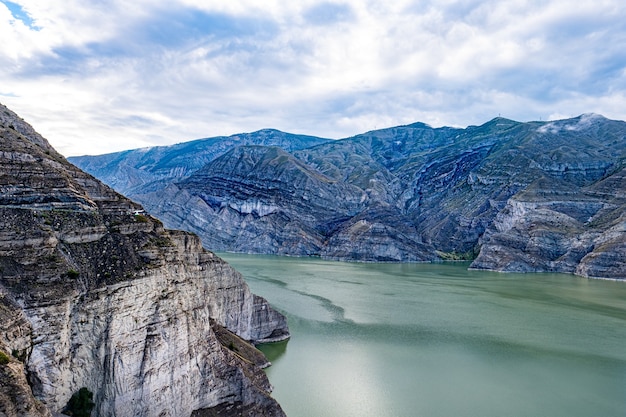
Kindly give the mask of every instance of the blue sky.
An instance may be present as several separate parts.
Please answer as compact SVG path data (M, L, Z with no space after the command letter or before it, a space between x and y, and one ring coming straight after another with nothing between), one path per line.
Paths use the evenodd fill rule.
M626 120L626 4L621 0L511 0L423 1L415 0L277 1L229 0L219 1L185 0L158 1L86 0L0 0L0 101L26 119L64 155L96 154L270 128L331 138L342 138L374 129L421 121L436 127L481 124L499 115L520 121L560 119L594 111L612 119Z

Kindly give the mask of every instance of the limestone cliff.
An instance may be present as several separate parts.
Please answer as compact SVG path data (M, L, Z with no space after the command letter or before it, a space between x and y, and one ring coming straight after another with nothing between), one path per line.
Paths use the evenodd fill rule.
M0 415L10 417L51 417L50 411L39 401L34 398L26 377L26 372L24 362L31 342L32 328L19 306L2 294L0 298ZM11 348L11 346L23 347L23 349Z
M9 359L4 365L0 354L0 411L10 416L45 415L63 410L71 395L84 386L94 393L95 416L188 416L214 409L230 410L230 415L284 415L278 404L270 396L271 387L260 367L253 365L221 344L211 326L218 325L250 342L288 338L286 320L263 299L252 294L239 273L215 255L203 249L199 239L189 233L165 230L159 221L141 212L142 208L70 164L12 111L0 106L0 304L0 349Z

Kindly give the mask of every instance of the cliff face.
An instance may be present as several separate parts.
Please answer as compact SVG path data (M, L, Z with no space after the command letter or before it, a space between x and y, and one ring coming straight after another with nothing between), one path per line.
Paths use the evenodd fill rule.
M7 298L5 294L1 294L0 300L0 415L7 416L52 417L50 411L40 402L33 397L31 388L27 380L25 366L23 362L28 353L32 335L32 328L20 307Z
M375 131L342 140L325 143L288 153L270 147L244 146L233 149L185 177L156 186L134 188L132 196L161 217L167 225L197 232L209 248L239 252L313 255L342 260L377 261L431 261L441 259L476 259L472 267L509 271L559 271L601 278L626 278L626 271L621 261L626 239L623 222L622 171L626 165L626 123L589 114L568 120L521 123L501 118L465 129L433 128L420 123Z
M478 257L472 264L473 268L508 271L512 270L528 272L547 271L568 271L584 276L617 279L624 279L626 274L626 169L621 169L601 181L585 187L545 180L538 181L526 190L511 198L484 235L482 248Z
M231 415L283 415L279 405L269 396L271 388L263 372L221 345L211 326L220 326L248 341L278 340L289 336L285 318L270 307L265 300L252 294L240 275L221 259L203 249L198 238L188 233L165 230L159 221L147 215L135 213L141 208L67 162L26 124L3 106L0 131L0 310L0 349L8 356L8 363L0 365L0 382L3 392L14 396L0 395L0 410L7 415L48 415L63 408L74 393L84 386L94 393L94 416L183 416L218 408L234 407Z

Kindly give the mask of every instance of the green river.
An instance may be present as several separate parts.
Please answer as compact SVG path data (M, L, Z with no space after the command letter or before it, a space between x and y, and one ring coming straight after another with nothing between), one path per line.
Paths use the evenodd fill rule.
M289 417L536 417L626 417L626 282L590 280L564 274L506 274L467 270L468 263L422 264L363 264L334 262L315 259L229 254L219 254L243 274L253 291L269 300L272 305L287 316L292 336L291 341L261 347L273 364L267 371L277 399Z

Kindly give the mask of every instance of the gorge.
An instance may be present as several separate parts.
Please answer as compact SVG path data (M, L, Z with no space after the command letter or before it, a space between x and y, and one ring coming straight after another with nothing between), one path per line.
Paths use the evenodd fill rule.
M254 351L251 343L286 339L289 333L285 317L270 307L266 300L251 293L241 275L216 255L203 249L199 238L193 234L165 229L160 221L144 212L141 207L66 161L34 129L9 109L0 105L0 414L8 416L50 416L63 411L71 396L84 387L93 393L94 416L206 416L221 411L220 415L285 416L279 404L270 396L271 387L261 367L268 364L261 356L246 357L246 350Z
M547 416L554 417L623 417L626 406L626 388L623 383L626 372L626 287L622 281L592 280L572 275L547 273L523 274L468 270L468 262L422 263L365 263L329 261L314 258L235 254L220 254L243 275L255 293L268 297L288 318L292 337L288 343L261 346L273 364L267 371L274 388L273 394L288 415L294 417L404 417L409 416L442 417L454 416L509 417Z
M575 118L548 122L518 122L498 117L480 126L433 128L422 123L377 130L341 140L332 140L295 135L267 129L252 133L199 140L171 146L140 149L99 156L71 157L70 161L138 201L170 227L197 232L206 247L216 251L320 257L326 259L373 262L411 262L451 260L472 260L471 268L515 272L565 272L592 278L626 279L626 123L587 113Z
M2 105L0 115L0 412L8 416L51 416L63 411L72 395L84 387L93 393L94 416L285 416L261 367L268 365L252 344L286 339L290 335L285 317L251 292L240 273L209 250L283 255L397 265L399 276L406 276L402 263L466 260L462 268L517 272L563 272L588 278L626 279L626 123L591 114L561 121L521 123L501 118L469 128L433 128L421 123L375 131L337 141L270 130L100 156L68 158L118 190L114 190L70 163L12 111ZM289 285L307 286L306 279L288 284L270 277L273 294L288 290L328 309L331 323L350 326L359 321L345 316L346 308L326 302L341 292L354 302L355 286L367 288L356 278L322 285L317 292L291 291ZM420 314L405 318L417 326L411 345L422 336L428 297L417 304L400 289L422 279L384 283L377 275L367 282L370 287L386 286ZM575 311L580 300L592 307L588 332L592 334L597 294L583 294L570 304ZM326 279L341 268L318 261L309 263ZM452 295L468 290L436 279L425 283L427 290L448 286ZM602 306L600 314L622 320L624 310L610 305ZM375 290L364 298L393 300L389 291ZM537 282L529 291L550 292L550 280ZM545 300L561 302L551 295L537 299L541 312ZM499 277L497 287L511 287L509 280ZM468 298L453 301L474 308ZM515 300L524 290L502 296Z

